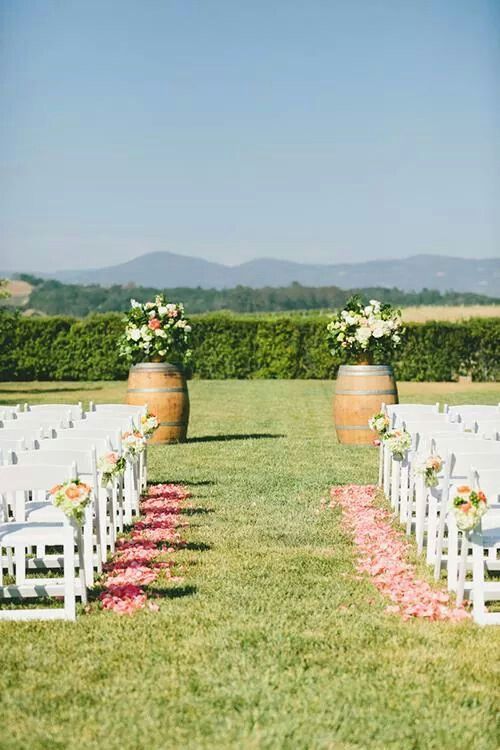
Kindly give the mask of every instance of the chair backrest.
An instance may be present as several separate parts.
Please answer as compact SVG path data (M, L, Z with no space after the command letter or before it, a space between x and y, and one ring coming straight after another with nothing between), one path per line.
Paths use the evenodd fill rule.
M12 407L4 406L0 406L0 420L15 420L19 412L16 408Z
M0 467L0 493L22 491L49 490L55 485L62 482L76 478L76 466L73 464L66 464L62 465L54 464L47 464L43 465L12 465Z
M500 441L494 441L486 440L475 434L471 433L460 433L455 435L448 433L442 433L438 435L433 434L431 440L431 449L441 455L441 452L451 451L471 453L474 452L500 455Z
M33 405L25 404L24 413L40 413L44 412L47 413L51 412L53 413L57 412L67 414L69 411L74 419L80 419L83 412L83 406L81 402L77 404L64 404L60 403L52 404L41 404Z
M432 404L400 403L398 404L386 404L385 409L388 415L399 413L405 411L416 415L425 414L439 414L439 402Z
M97 427L89 426L66 431L64 435L60 436L64 439L66 436L66 432L71 433L71 436L92 438L95 443L100 438L108 440L109 444L108 449L121 451L121 430L111 429L110 428L104 429Z
M12 429L25 428L41 428L45 430L50 429L68 429L74 424L67 416L56 414L50 415L29 414L23 414L17 419L8 421L10 423L4 423L5 428L14 428Z
M481 413L485 415L491 413L494 415L500 415L500 404L494 405L470 404L466 404L462 405L448 406L448 412L452 415L460 415L470 413Z
M117 415L126 414L134 415L138 414L142 415L147 413L147 405L133 405L117 403L117 404L110 403L104 404L96 404L90 401L89 413L105 414L110 412Z
M108 441L106 437L95 437L88 435L73 436L75 432L71 431L71 436L66 436L52 440L39 441L37 449L46 453L56 451L88 451L95 447L98 456L112 449L111 445Z
M126 431L133 428L133 417L129 415L118 416L112 415L104 415L96 413L89 413L86 419L74 424L75 429L84 429L88 427L95 427L101 429L113 429L122 431Z
M49 459L51 464L64 465L70 465L75 464L78 475L87 474L94 475L96 468L96 461L95 446L87 450L76 450L69 448L63 450L59 449L50 451L50 454L44 451L36 450L31 450L16 452L13 453L13 463L19 465L25 466L34 465L41 466L46 465Z
M427 437L429 438L437 432L455 434L464 432L461 424L432 419L405 419L400 426L407 430L410 434L416 436L416 444L420 445L421 441Z
M499 464L499 456L493 453L473 452L472 450L468 452L462 452L454 451L449 454L449 459L451 464L450 471L450 475L452 479L458 477L469 477L471 470L474 468L478 470L494 469Z
M29 447L33 445L34 441L53 437L54 432L41 429L37 429L31 425L26 428L18 428L14 429L10 428L4 428L0 429L0 439L14 441L24 440L27 446Z
M4 450L16 450L14 451L26 450L27 446L26 447L26 442L24 438L16 439L12 439L10 438L6 439L2 438L0 433L0 447Z
M487 468L481 469L473 465L472 470L472 483L475 488L479 488L484 492L490 503L498 503L500 500L500 468Z

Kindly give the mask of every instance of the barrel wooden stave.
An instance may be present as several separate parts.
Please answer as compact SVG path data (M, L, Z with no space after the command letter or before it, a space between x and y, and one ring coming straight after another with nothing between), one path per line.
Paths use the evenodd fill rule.
M398 397L397 388L391 366L383 365L342 365L339 369L336 384L336 389L334 403L334 418L338 441L344 444L365 445L373 444L374 434L368 427L368 421L375 413L379 412L383 403L388 404L398 403Z
M148 442L159 444L177 443L186 441L189 416L189 398L186 380L182 369L169 363L142 363L134 366L130 369L126 402L133 405L142 405L147 404L148 410L156 416L160 425Z

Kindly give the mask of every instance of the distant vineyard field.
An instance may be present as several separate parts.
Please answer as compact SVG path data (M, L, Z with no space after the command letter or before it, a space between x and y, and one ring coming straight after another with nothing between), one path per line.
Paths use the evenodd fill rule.
M414 306L402 308L403 320L406 322L413 322L422 323L430 321L438 321L457 322L473 318L485 318L500 317L500 304L496 305L462 305L458 306L432 305Z

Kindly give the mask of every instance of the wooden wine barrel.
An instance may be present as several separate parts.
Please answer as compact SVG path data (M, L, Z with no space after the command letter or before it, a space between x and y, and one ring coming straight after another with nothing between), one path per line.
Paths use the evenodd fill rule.
M334 418L337 435L339 442L347 444L369 445L373 443L375 435L368 427L368 421L375 413L379 412L383 403L388 404L398 403L398 394L392 368L386 365L341 365L337 377L334 404Z
M162 444L184 442L187 436L189 413L189 399L187 385L183 370L176 365L160 362L137 364L130 369L126 402L133 405L147 404L148 410L156 416L159 422L159 427L150 439L151 443Z

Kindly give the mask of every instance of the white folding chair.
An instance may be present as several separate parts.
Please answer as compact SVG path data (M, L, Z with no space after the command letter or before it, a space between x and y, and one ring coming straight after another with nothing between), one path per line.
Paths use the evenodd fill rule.
M462 533L460 553L458 551L458 534L454 518L450 518L450 529L453 528L456 535L455 547L456 555L460 554L456 579L457 602L460 602L466 593L472 601L472 614L476 623L482 625L495 624L500 626L500 612L489 612L486 606L486 601L500 601L500 580L496 579L485 581L485 569L498 573L500 566L498 556L500 549L500 468L491 468L478 470L473 467L470 478L470 486L475 489L481 489L487 497L491 505L478 526L468 534ZM472 547L472 581L466 581L466 573L469 566L469 553Z
M98 541L99 556L98 561L98 571L102 570L102 564L107 560L107 549L113 553L117 532L122 532L125 514L123 484L123 477L117 478L111 486L103 487L101 481L101 474L97 472L96 492L97 496L96 517L96 533ZM39 442L39 448L46 453L56 450L87 451L96 451L97 461L101 455L113 450L118 450L111 442L108 435L97 435L91 430L89 434L83 430L73 430L65 432L64 437L50 441ZM120 436L115 436L116 440Z
M434 578L439 581L443 560L443 550L445 542L445 533L449 516L450 493L455 486L468 483L472 466L476 465L482 469L493 467L500 462L500 450L490 450L485 441L480 444L475 444L463 452L454 449L446 455L443 479L440 486L429 492L428 499L429 505L427 543L427 563L434 566ZM454 556L454 530L448 530L448 547L450 551L446 560L450 582L453 578L457 563ZM450 548L450 534L451 538L451 551Z
M99 525L98 483L95 447L93 445L90 449L77 451L72 448L44 450L29 450L13 454L13 464L21 466L45 466L50 463L52 465L70 465L74 467L74 474L92 488L92 496L91 505L86 514L86 519L83 528L83 549L85 572L87 586L92 586L94 578L94 565L100 573L101 568L100 564L101 560L100 548L102 543L98 533ZM27 505L27 511L26 520L47 520L48 516L52 517L52 506L46 503L44 498L38 502L32 502ZM59 556L47 556L43 545L37 549L35 560L28 561L28 567L61 567L61 561ZM96 563L94 564L94 541L93 536L94 516L96 524Z
M83 552L78 528L62 512L54 513L52 519L45 521L22 521L26 507L25 497L31 492L35 497L40 491L47 492L54 484L71 478L72 467L46 466L14 466L0 466L0 484L3 500L2 507L11 499L11 507L14 513L18 512L20 517L0 522L0 548L14 549L15 573L15 583L4 585L3 576L3 562L0 566L0 597L4 599L32 598L51 596L63 596L63 608L48 608L38 609L14 608L0 611L0 619L15 620L58 619L76 619L75 596L79 595L86 602L85 573L83 563ZM26 550L41 545L62 546L63 566L63 578L27 578L26 573ZM75 582L75 543L79 557L79 581Z

